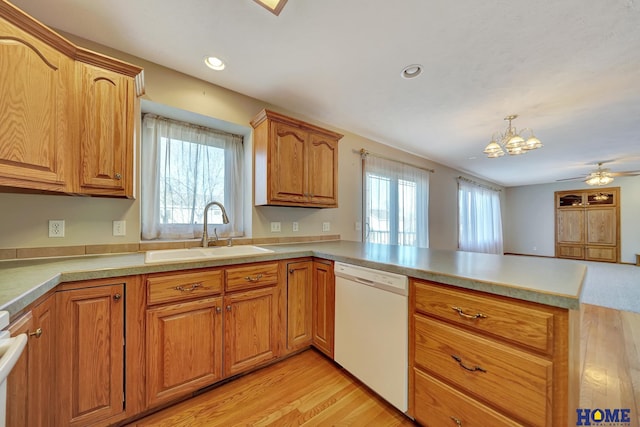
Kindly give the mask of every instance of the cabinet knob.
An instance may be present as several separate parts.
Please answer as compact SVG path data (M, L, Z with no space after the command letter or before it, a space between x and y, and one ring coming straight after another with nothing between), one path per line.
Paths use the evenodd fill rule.
M121 173L115 173L114 177L115 177L116 180L121 180L122 178L122 177Z
M119 293L116 293L113 297L114 300L117 301L121 299L122 297L123 296Z
M216 306L215 308L216 312L216 313L220 314L222 310L221 307Z
M290 269L289 272L291 274L295 273L294 272L294 269Z
M40 338L43 333L43 332L42 328L37 328L34 332L30 332L29 335L31 337Z
M227 311L230 312L231 312L232 308L231 305L227 305L226 308Z

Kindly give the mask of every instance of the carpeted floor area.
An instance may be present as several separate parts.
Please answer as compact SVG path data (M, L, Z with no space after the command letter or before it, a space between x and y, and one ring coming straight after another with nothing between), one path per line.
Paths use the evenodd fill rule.
M615 264L603 262L598 262L576 261L587 265L587 273L583 286L582 303L602 306L619 310L636 312L640 314L640 266L625 264Z

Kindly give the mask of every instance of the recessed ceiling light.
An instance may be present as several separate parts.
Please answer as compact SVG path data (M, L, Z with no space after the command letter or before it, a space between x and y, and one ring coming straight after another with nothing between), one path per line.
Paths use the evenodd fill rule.
M212 69L218 71L224 70L226 65L225 64L220 58L213 56L208 56L210 57L205 57L204 61L207 66Z
M416 77L421 74L421 73L423 69L422 65L418 64L407 65L403 70L402 69L401 76L406 79L411 79Z

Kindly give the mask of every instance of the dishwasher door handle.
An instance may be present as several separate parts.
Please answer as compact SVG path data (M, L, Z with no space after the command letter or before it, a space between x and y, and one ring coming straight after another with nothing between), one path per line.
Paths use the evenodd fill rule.
M27 338L26 334L21 334L12 338L3 339L0 343L0 383L6 380L7 377L20 357L27 343Z

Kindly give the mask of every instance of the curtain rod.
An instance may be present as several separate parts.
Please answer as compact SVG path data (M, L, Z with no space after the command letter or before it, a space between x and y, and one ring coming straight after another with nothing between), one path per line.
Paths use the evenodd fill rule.
M488 189L493 191L500 192L503 190L501 189L484 184L477 182L465 177L461 176L460 176L456 179L461 180L467 182L480 187Z
M400 164L412 167L432 173L436 172L435 170L419 166L409 163L401 161L382 155L370 152L363 148L359 150L354 149L353 152L359 154L364 160L367 156L371 156L386 160L392 161Z
M180 120L158 115L154 113L142 113L143 120L145 116L146 117L154 118L157 120L164 121L176 124L183 126L201 130L221 135L241 138L244 143L244 136L221 130L214 128L196 124L187 122Z

